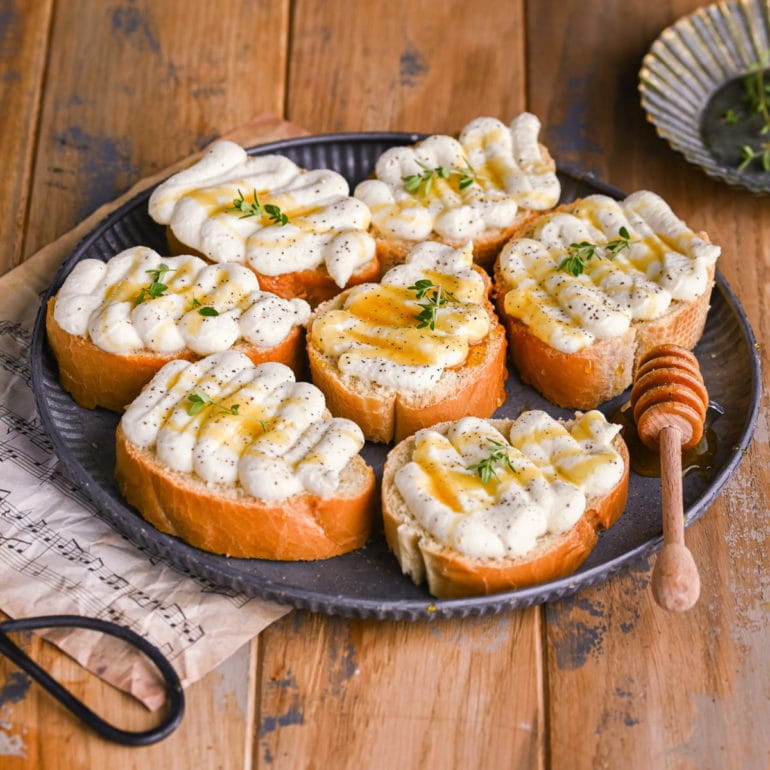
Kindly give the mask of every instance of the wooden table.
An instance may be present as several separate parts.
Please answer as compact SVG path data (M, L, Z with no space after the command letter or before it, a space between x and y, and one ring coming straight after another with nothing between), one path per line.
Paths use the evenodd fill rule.
M0 204L0 272L9 270L136 181L199 149L213 138L267 110L313 132L381 129L453 133L478 114L511 118L526 107L543 119L543 139L560 162L571 161L628 191L647 187L661 193L692 226L707 229L724 248L719 268L740 298L760 341L770 335L770 202L712 181L670 149L646 122L635 90L642 55L663 27L701 4L688 0L512 0L484 3L426 0L357 3L350 0L231 0L220 2L157 0L6 0L0 3L0 89L2 94ZM650 563L640 563L607 583L562 602L487 618L419 623L350 620L293 612L188 690L188 713L180 730L161 744L140 750L115 747L91 735L35 685L11 698L14 668L0 663L0 728L23 733L27 758L0 755L0 767L10 769L247 768L732 768L766 770L770 765L770 637L768 630L770 456L766 395L753 446L719 498L687 534L704 581L701 598L694 610L680 616L664 613L650 599ZM23 646L102 713L135 730L154 721L140 706L82 670L46 643L25 636Z

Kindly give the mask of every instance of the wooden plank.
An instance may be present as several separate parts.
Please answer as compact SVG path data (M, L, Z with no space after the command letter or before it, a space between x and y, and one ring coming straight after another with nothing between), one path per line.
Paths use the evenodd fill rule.
M284 99L288 2L254 4L246 0L229 2L226 12L210 4L159 4L146 1L109 5L93 0L75 0L58 4L51 36L45 95L42 104L37 155L31 182L19 177L0 188L7 204L1 208L15 212L30 198L23 253L27 256L139 179L188 154L261 111L281 112ZM248 767L252 751L256 648L247 647L187 691L187 712L182 728L163 743L138 751L114 746L80 728L70 715L6 662L0 664L0 762L4 769L43 767L47 769L109 767L115 770L153 766L171 769ZM36 659L100 713L131 730L146 727L156 719L128 697L84 672L79 666L36 637L26 637L24 645ZM42 3L23 13L25 26L32 28L50 4ZM271 87L255 89L255 62ZM18 244L22 242L22 219L12 220ZM39 49L45 51L45 41L38 40Z
M127 4L106 4L96 0L74 0L59 5L52 34L49 71L43 108L24 254L29 255L77 223L100 204L114 198L138 179L194 152L216 137L266 110L281 115L284 101L288 0L256 4L250 0L232 0L224 12L218 3L155 3L143 0Z
M522 2L518 0L484 5L483 9L459 0L445 2L400 0L356 6L340 1L299 0L295 5L292 24L291 71L287 116L291 121L317 132L376 130L393 130L456 133L471 119L482 114L511 120L524 106L523 26Z
M258 767L338 767L344 759L344 767L495 767L502 766L541 767L544 730L539 718L541 693L539 610L527 610L494 618L414 623L355 621L297 613L263 633L261 712L254 764ZM486 5L483 13L463 2L374 3L352 12L350 3L298 1L293 8L288 118L315 132L371 130L407 130L456 133L471 118L484 113L509 120L524 108L523 19L521 2Z
M27 205L30 177L35 147L35 141L44 77L48 37L54 0L44 0L36 3L28 3L24 10L16 3L4 3L0 9L0 102L3 106L0 124L0 155L3 159L3 173L0 177L0 240L4 245L0 256L0 276L21 261L24 221Z
M192 767L212 770L223 767L245 768L252 751L250 725L253 721L255 684L253 674L256 652L253 642L246 645L208 676L186 689L186 713L180 728L163 742L139 749L111 744L83 727L72 715L40 689L29 677L0 658L0 764L4 770L29 770L33 768L80 770L103 767L119 770L140 770L151 767L185 770ZM14 634L14 640L76 696L110 722L129 730L145 730L158 723L159 715L150 713L134 699L91 675L85 674L81 667L60 653L50 644L31 634Z
M711 509L687 531L687 540L702 571L702 596L695 608L682 616L663 612L653 603L649 589L650 563L640 564L606 584L549 607L546 617L549 749L551 767L698 768L768 768L767 732L770 713L765 685L770 675L768 655L768 534L764 522L768 505L768 421L763 415L747 458ZM546 140L558 160L570 160L628 191L645 188L660 192L693 227L707 229L724 248L719 267L737 292L761 340L768 331L768 265L762 254L770 228L763 202L714 182L673 152L646 123L636 93L636 77L643 54L663 27L702 4L694 2L606 3L601 26L580 2L554 2L529 2L527 15L530 40L547 28L551 45L529 46L530 107L546 122ZM538 88L535 73L556 88Z
M539 688L541 652L536 609L488 618L411 623L353 621L294 613L263 632L262 684L259 729L254 766L274 769L307 767L376 767L380 770L426 767L511 767L542 768L542 707Z

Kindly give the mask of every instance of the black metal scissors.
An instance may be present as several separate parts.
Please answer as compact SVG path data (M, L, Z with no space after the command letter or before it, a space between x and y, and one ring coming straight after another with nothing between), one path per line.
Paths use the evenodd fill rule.
M159 649L129 628L104 620L76 615L51 615L25 619L11 620L0 623L0 652L40 684L69 710L104 738L127 746L145 746L159 741L166 737L178 727L184 714L185 700L180 680L174 669ZM34 661L7 636L7 632L34 630L54 627L78 627L98 631L123 640L145 654L157 667L163 678L168 698L168 712L160 724L149 730L134 732L123 730L105 721L74 696Z

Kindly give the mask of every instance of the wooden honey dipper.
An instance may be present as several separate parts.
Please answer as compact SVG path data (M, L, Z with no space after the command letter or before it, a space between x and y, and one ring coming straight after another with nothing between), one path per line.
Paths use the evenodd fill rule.
M676 345L660 345L648 352L639 362L631 394L631 405L638 435L646 447L660 452L664 544L653 569L652 580L653 595L658 605L667 610L685 611L694 605L700 593L700 576L691 553L684 543L684 531L681 453L697 445L703 434L709 400L696 357L689 351Z

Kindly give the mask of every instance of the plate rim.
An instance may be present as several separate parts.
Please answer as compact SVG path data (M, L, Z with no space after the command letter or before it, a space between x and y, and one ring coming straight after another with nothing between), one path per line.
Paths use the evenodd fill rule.
M112 503L107 493L74 458L67 456L66 446L58 432L52 432L48 426L55 423L45 396L44 359L48 354L45 327L45 310L48 299L56 292L66 276L88 247L110 227L147 198L161 180L132 196L94 226L73 248L43 293L33 329L30 357L33 393L40 418L67 476L75 480L98 510L96 514L145 553L161 559L183 574L190 572L188 564L200 555L204 558L214 556L224 561L220 569L198 564L194 575L214 583L223 589L228 588L311 611L347 617L418 620L448 617L480 616L558 600L609 579L623 569L658 550L662 544L662 535L650 539L634 548L584 571L526 588L480 596L455 599L438 599L426 593L425 597L386 601L346 596L305 588L285 587L268 578L256 586L235 575L229 575L224 566L236 565L240 560L206 552L159 531L135 513L137 527L124 527L119 514L98 512L102 507L110 509ZM752 439L759 412L761 393L761 364L753 330L738 299L718 270L715 285L733 316L747 345L752 373L750 403L740 433L740 438L705 491L685 512L686 527L697 520L715 500L740 463ZM296 146L354 142L395 141L411 142L424 135L408 132L346 132L297 137L247 147L248 154L267 154ZM626 197L623 191L572 164L558 165L558 172L614 197ZM168 552L181 550L181 556ZM143 535L140 543L137 530Z

